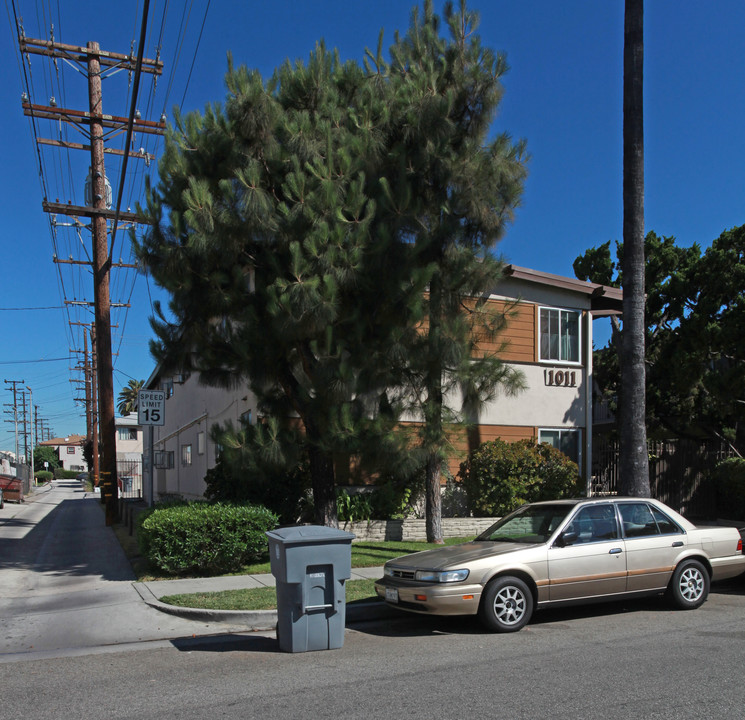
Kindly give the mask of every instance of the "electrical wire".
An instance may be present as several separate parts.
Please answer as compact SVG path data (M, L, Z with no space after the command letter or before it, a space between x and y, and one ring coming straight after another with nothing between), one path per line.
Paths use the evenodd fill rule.
M112 259L120 211L121 201L123 192L132 134L132 130L139 86L147 26L147 19L149 7L149 0L145 0L143 7L143 12L137 58L135 70L134 84L127 129L121 175L119 186L115 215L113 226L111 244L109 254L109 260Z
M198 38L196 48L192 60L183 94L179 107L180 111L183 107L190 82L194 65L196 60L206 21L210 6L211 0L208 0L207 3Z
M53 131L51 137L61 141L63 147L52 150L49 145L41 143L41 119L32 111L28 116L37 164L38 178L43 199L53 200L57 197L78 206L75 166L79 164L70 147L72 131L83 131L80 126L58 120L49 122ZM72 61L43 62L36 84L41 83L42 89L35 87L30 53L20 52L22 32L17 5L19 0L6 0L6 11L16 39L16 56L22 85L32 105L36 96L56 97L60 106L69 107L67 81L70 68L85 75ZM67 297L83 303L89 290L91 269L82 264L56 263L56 281L61 302L60 306L47 306L43 309L63 309L67 321L65 329L72 347L80 347L85 322L91 319L89 307L67 303ZM117 192L117 210L133 207L142 196L146 177L152 177L157 169L150 159L155 157L155 151L162 139L155 135L140 134L138 144L148 158L145 167L138 165L127 172L125 153L123 163L115 156L107 155L107 176L122 170ZM71 223L58 222L51 214L47 214L52 250L58 259L81 256L90 261L90 254L80 234L85 225L76 220ZM191 20L194 1L183 4L173 50L173 61L166 77L165 96L162 102L162 116L179 75L179 64L186 55L187 43L186 30ZM50 38L57 42L63 42L63 20L59 0L36 0L37 37ZM163 94L159 89L157 76L149 76L153 81L127 92L131 115L138 101L148 117ZM130 306L140 274L135 268L126 268L122 272L112 273L115 295L126 299L126 305ZM150 35L157 39L156 58L160 59L164 41L169 34L167 20L172 9L169 0L165 0L159 14L159 28L151 28ZM190 64L179 108L183 107L189 89L212 0L207 0L196 44ZM123 316L122 327L118 332L118 349L122 348L130 308L114 307L111 316ZM112 260L117 250L116 233L124 230L124 224L116 223L112 229L110 256ZM154 302L147 271L143 273L149 309L154 315ZM127 252L120 252L124 263L135 264L132 245ZM128 138L122 151L129 153L135 140ZM138 48L138 57L144 52L145 40L142 34ZM140 28L144 31L148 12L144 11ZM17 307L6 310L39 309ZM129 376L115 368L118 374ZM43 362L58 362L50 359Z

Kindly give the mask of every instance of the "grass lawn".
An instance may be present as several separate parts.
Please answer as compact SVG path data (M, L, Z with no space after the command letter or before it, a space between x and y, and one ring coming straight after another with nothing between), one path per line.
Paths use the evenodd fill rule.
M202 609L229 610L267 610L276 608L276 590L272 587L257 588L209 593L201 593L167 596L160 598L162 602L176 606ZM377 596L374 590L374 580L348 580L345 586L346 604L378 600Z
M163 603L184 607L221 610L259 610L276 608L276 589L268 587L240 590L233 590L210 593L201 593L167 596L160 598ZM440 546L423 542L369 542L351 543L352 568L382 566L387 560L407 554ZM378 601L374 588L374 580L351 580L346 582L346 604L357 602ZM270 566L268 562L245 567L242 574L259 574L270 573ZM445 541L446 546L466 541L473 538L450 538Z
M361 542L353 542L351 546L351 560L353 568L382 566L386 561L406 554L439 547L438 545L414 541L402 542L394 541L372 542L365 541ZM244 567L240 574L262 574L271 572L269 561ZM445 540L445 545L451 545L466 542L473 539L472 536L467 538L450 538Z
M437 545L414 541L400 542L395 541L375 542L366 542L351 543L351 560L353 568L382 566L387 560L410 553L437 547ZM135 536L129 534L128 527L118 522L112 528L139 581L151 581L176 579L176 576L167 575L149 565L146 559L140 555L139 547ZM267 574L271 572L270 563L268 561L244 566L236 575L251 574ZM450 545L470 541L473 537L445 539L445 544Z
M275 609L276 605L276 590L272 587L170 596L161 598L162 602L173 605L203 609L246 610ZM382 566L387 560L411 553L438 547L438 545L412 541L403 542L393 541L377 542L364 541L351 544L351 560L353 568ZM135 536L130 534L127 527L119 523L112 527L139 581L152 581L176 579L151 567L141 555ZM373 580L351 580L346 582L346 602L350 603L377 600ZM245 566L235 575L254 574L267 574L271 572L270 563L268 561ZM446 538L445 545L451 545L468 541L473 538Z

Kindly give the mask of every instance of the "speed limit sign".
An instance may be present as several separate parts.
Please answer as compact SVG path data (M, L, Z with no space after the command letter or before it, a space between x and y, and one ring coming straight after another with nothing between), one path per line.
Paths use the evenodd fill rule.
M165 415L165 391L141 390L138 393L138 425L156 425L160 426L164 425Z

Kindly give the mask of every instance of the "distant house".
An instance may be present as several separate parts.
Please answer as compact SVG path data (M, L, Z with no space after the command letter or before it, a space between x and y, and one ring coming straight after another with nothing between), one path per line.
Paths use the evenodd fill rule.
M510 308L509 322L498 342L507 344L501 355L506 362L521 370L528 388L516 396L502 394L477 412L467 413L468 431L453 433L449 470L454 475L468 451L482 442L496 438L512 441L528 437L555 445L576 462L589 490L592 462L593 388L592 373L592 319L622 312L622 290L510 265L492 290L487 301L499 309ZM256 400L246 385L230 391L202 386L195 375L164 375L158 366L143 388L165 391L165 425L153 427L152 446L145 432L144 456L153 460L152 480L145 462L145 487L152 481L153 499L174 493L189 498L203 497L205 473L217 462L217 449L208 437L211 426L231 421L236 426L241 418L253 424L259 420ZM417 422L417 417L408 417L403 422Z
M115 417L117 472L120 494L129 497L142 497L143 480L142 475L143 430L138 422L136 413L119 417Z
M71 435L61 438L54 438L38 443L43 447L51 447L56 450L62 469L66 470L83 472L87 470L87 466L83 454L83 448L86 438L82 435ZM35 468L38 470L45 468Z

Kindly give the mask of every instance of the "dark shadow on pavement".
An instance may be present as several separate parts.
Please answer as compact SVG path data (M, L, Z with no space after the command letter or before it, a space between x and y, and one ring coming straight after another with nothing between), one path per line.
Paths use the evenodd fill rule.
M105 516L99 498L93 496L84 498L66 499L56 503L45 497L34 502L32 506L56 505L37 523L22 516L8 519L0 525L0 569L23 569L55 576L100 576L103 580L120 581L137 579L112 529L105 525ZM12 537L19 528L29 530L18 537Z
M367 623L356 623L354 629L362 633L383 637L422 637L446 634L473 635L491 634L480 622L477 616L431 616L405 613L401 613L386 620L374 621ZM585 618L610 616L640 612L671 612L671 606L662 596L649 598L545 609L535 612L526 629L557 623L565 623Z
M174 648L182 652L210 652L214 653L237 652L268 653L280 653L278 642L275 638L260 636L250 636L234 634L225 634L216 636L204 637L178 638L171 641Z
M712 584L710 591L711 594L736 595L745 595L745 574L741 574L740 576L722 581Z

